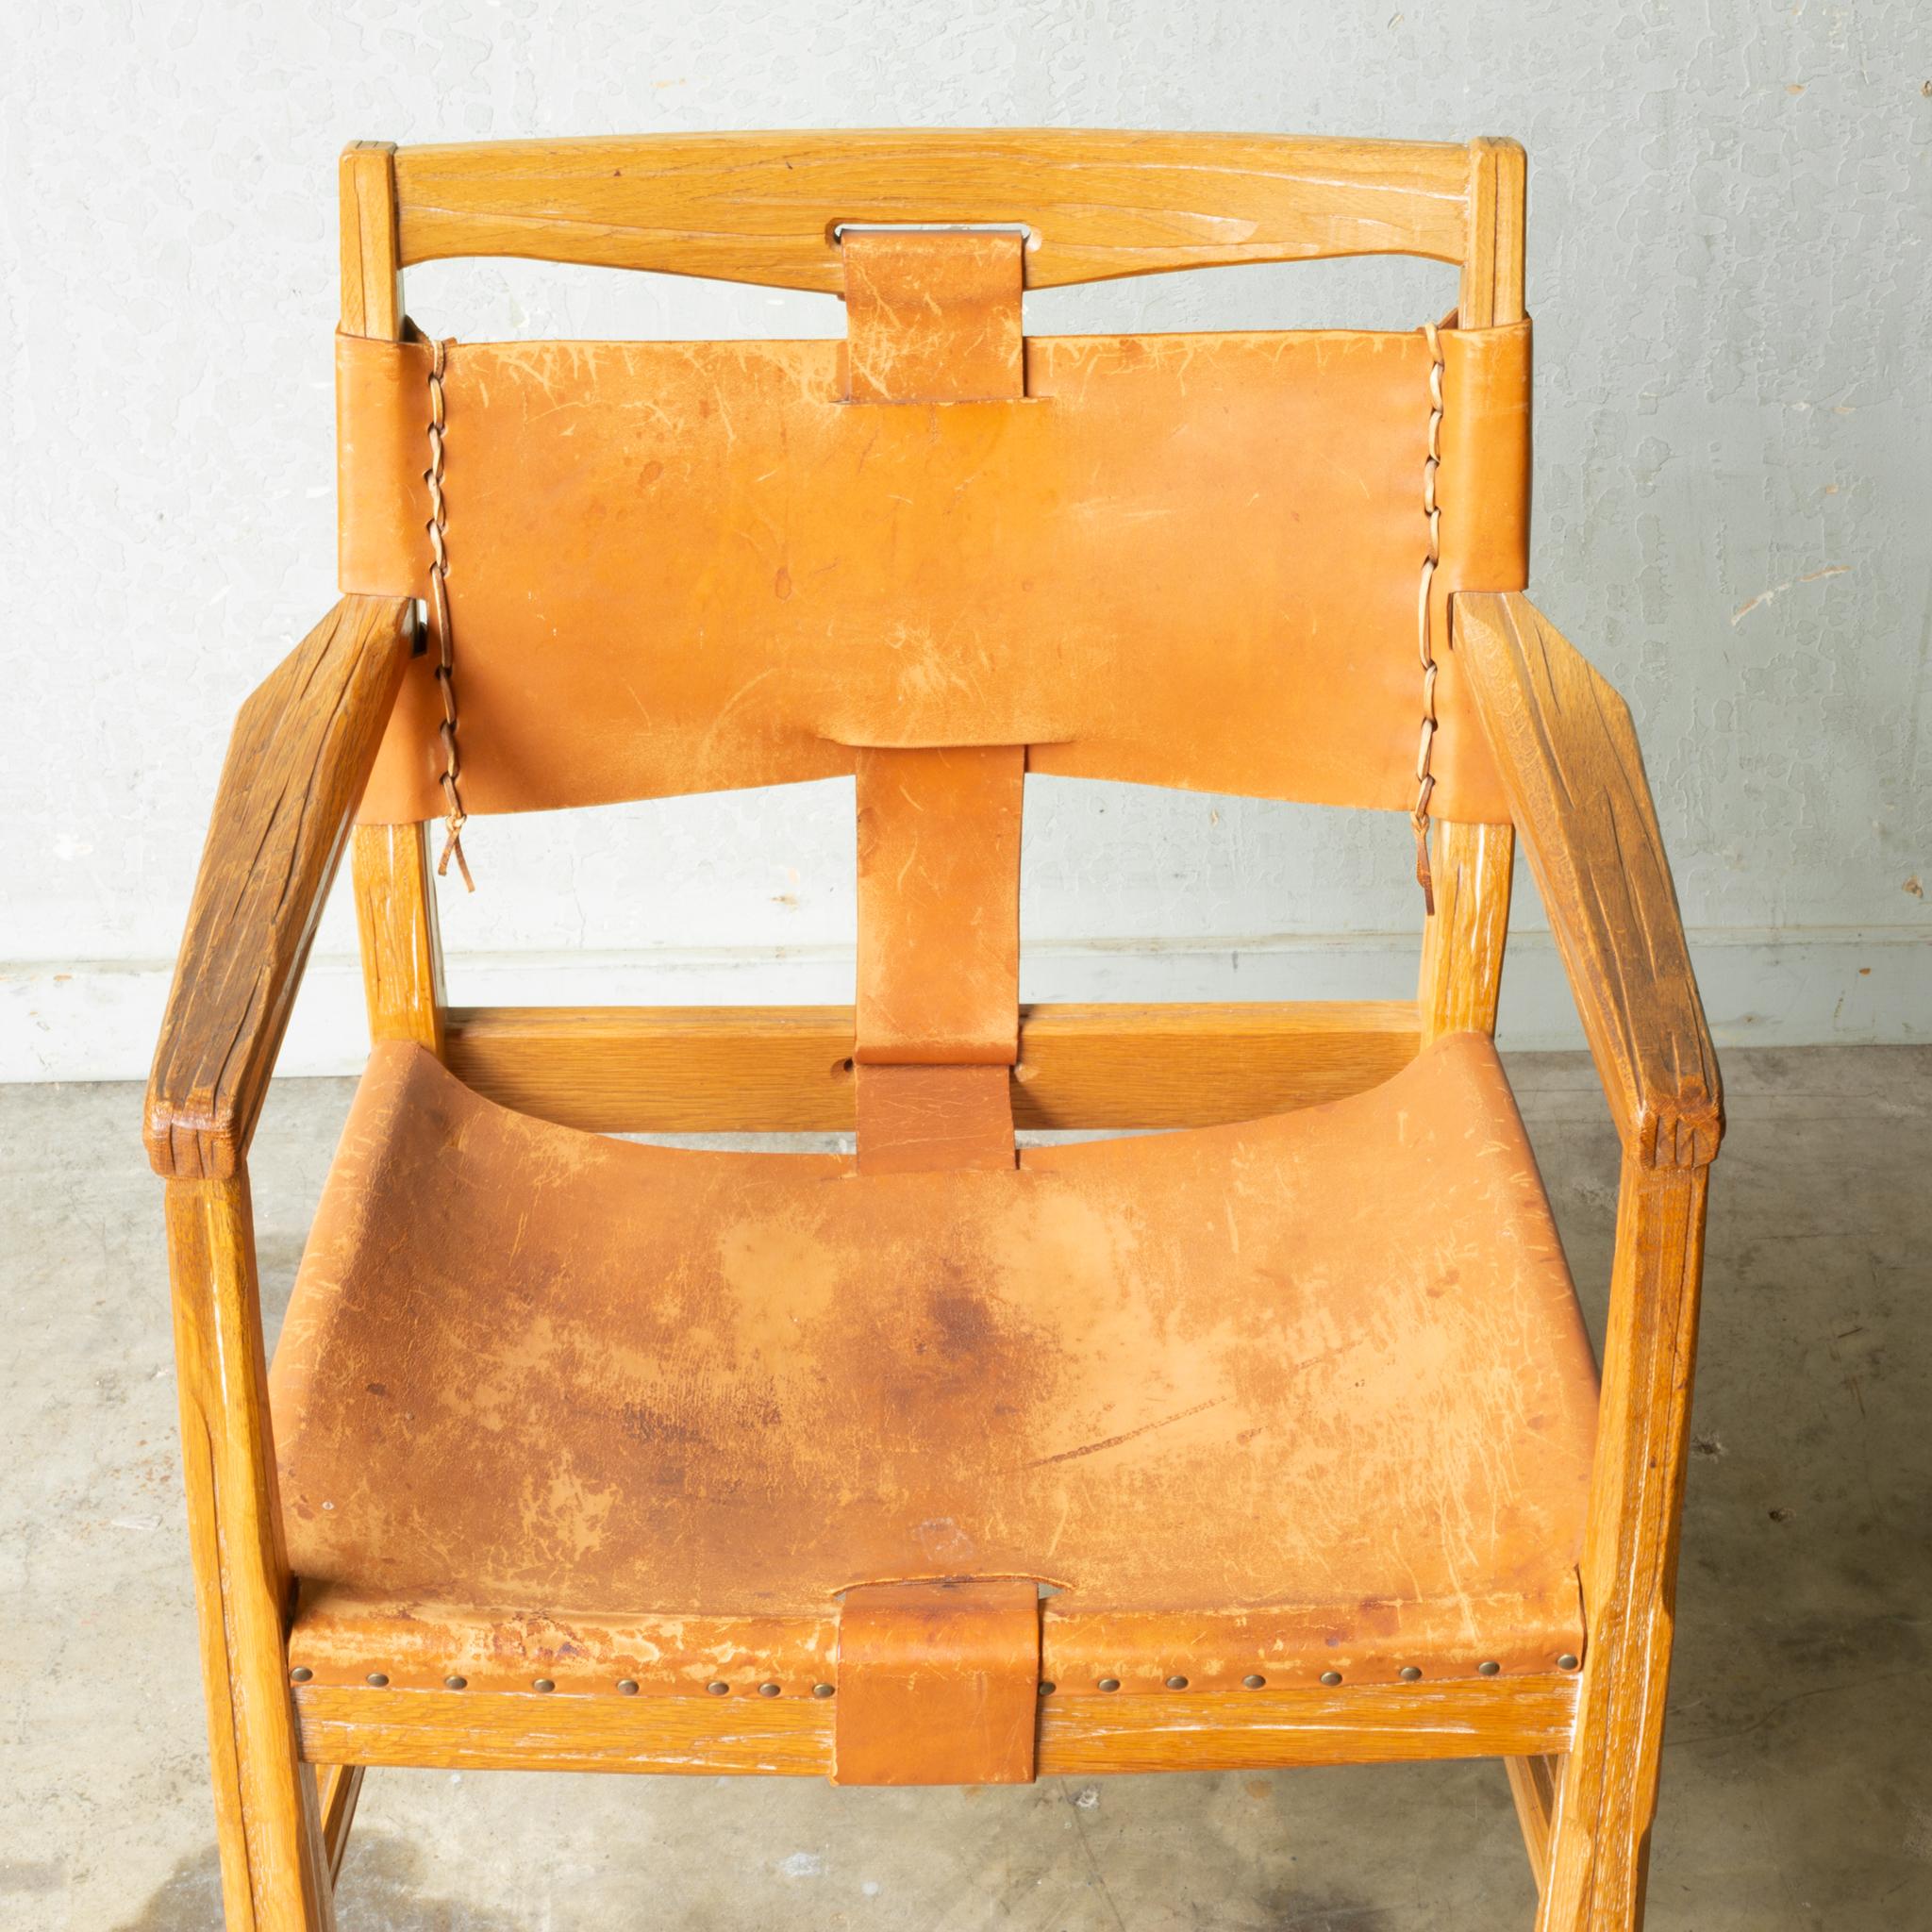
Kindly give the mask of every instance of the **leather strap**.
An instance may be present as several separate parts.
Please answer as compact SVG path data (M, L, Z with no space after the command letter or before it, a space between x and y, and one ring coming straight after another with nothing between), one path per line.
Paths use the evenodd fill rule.
M1039 1675L1040 1618L1037 1585L1024 1578L912 1582L861 1586L845 1591L840 1621L833 1783L843 1785L1011 1784L1033 1781Z
M859 1064L856 1069L858 1162L860 1174L925 1173L940 1170L1011 1171L1016 1161L1008 1069L1004 1065L890 1066Z
M870 1174L965 1168L1011 1170L1015 1160L1008 1074L1017 1056L1019 858L1024 746L856 747L858 909L856 1062L859 1172ZM1024 398L1021 238L1016 234L869 232L844 238L850 401L881 404L948 404Z
M948 402L1017 399L1025 393L1022 312L1023 239L1018 233L848 232L841 242L848 325L847 400L867 403Z
M858 958L856 1060L862 1065L1012 1065L1017 1058L1019 951L1018 912L1021 823L1025 754L1021 746L860 750L857 756Z

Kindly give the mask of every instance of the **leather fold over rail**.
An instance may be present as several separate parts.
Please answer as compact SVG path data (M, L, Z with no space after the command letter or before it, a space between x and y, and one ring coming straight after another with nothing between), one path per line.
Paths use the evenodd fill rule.
M857 1587L845 1591L840 1619L833 1782L843 1785L1024 1784L1033 1780L1038 1704L1040 1624L1038 1585L1024 1578L908 1582Z
M1012 399L1025 394L1022 314L1024 238L1018 233L847 232L841 244L848 325L848 399L855 402L908 403Z
M855 1068L858 1171L862 1174L926 1173L943 1170L1011 1171L1016 1163L1008 1069L1003 1065L858 1065Z
M854 407L844 341L457 344L449 353L446 492L467 808L474 813L562 807L851 774L858 746L1027 745L1031 771L1404 810L1412 805L1421 693L1415 635L1430 356L1420 331L1040 337L1024 341L1024 397ZM1435 769L1439 813L1462 820L1506 821L1508 809L1445 620L1455 591L1520 589L1526 582L1530 332L1528 324L1445 331ZM343 590L420 596L425 588L426 348L339 337L341 558ZM429 752L441 712L427 658L410 666L361 811L375 823L429 818L440 808Z

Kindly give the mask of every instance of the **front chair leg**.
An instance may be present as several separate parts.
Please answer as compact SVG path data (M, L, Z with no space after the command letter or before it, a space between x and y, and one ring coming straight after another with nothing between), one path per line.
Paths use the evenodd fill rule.
M1588 1634L1574 1737L1557 1785L1537 1932L1638 1932L1642 1925L1652 1824L1656 1808L1674 1613L1674 1591L1697 1322L1707 1169L1702 1166L1657 1170L1625 1155L1601 1402L1602 1425L1581 1569Z
M172 1180L167 1187L167 1218L185 1477L227 1932L334 1932L335 1921L314 1780L299 1758L287 1672L283 1617L289 1592L275 1486L249 1194L244 1172L225 1180Z

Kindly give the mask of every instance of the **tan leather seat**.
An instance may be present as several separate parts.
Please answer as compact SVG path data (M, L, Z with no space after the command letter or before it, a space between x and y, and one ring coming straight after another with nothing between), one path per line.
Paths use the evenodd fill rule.
M793 1694L830 1678L841 1589L916 1577L1031 1577L1043 1585L1041 1674L1074 1686L1283 1682L1546 1670L1583 1645L1575 1576L1597 1406L1593 1360L1533 1159L1491 1044L1465 1033L1443 1040L1380 1089L1337 1105L1227 1127L1023 1150L1017 1170L860 1175L847 1158L663 1150L586 1135L507 1111L474 1094L420 1047L378 1044L354 1106L291 1305L270 1381L291 1562L306 1591L289 1655L319 1681L418 1683L633 1680L660 1692L774 1682Z

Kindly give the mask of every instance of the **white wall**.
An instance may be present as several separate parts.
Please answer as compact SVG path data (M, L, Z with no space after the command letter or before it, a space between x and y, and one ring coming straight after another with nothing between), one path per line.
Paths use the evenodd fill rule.
M15 8L5 109L8 488L1 537L0 1077L127 1076L143 1071L228 722L240 699L331 600L335 154L346 140L902 124L1212 127L1523 140L1531 153L1530 300L1538 320L1536 595L1633 703L1715 1024L1727 1040L1906 1040L1932 1035L1932 37L1921 1L1679 0L858 0L824 8L759 0L478 0L435 8L394 0L177 4ZM467 841L482 890L443 900L458 997L841 998L854 922L849 785L475 825ZM1407 825L1257 804L1036 782L1028 793L1028 994L1405 992L1412 983L1417 909ZM409 306L439 334L837 333L831 299L517 263L412 271ZM1354 263L1229 271L1030 297L1029 327L1414 324L1448 306L1454 275L1432 264ZM284 1067L350 1065L359 1028L352 929L339 891ZM1511 956L1505 1034L1524 1044L1574 1037L1546 941Z

